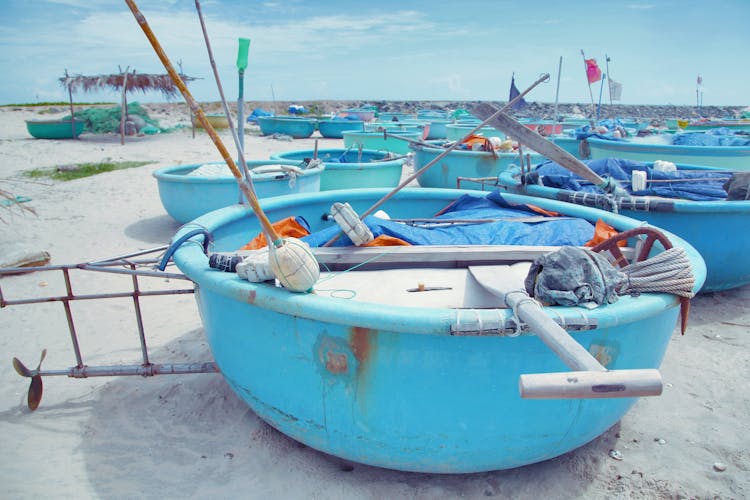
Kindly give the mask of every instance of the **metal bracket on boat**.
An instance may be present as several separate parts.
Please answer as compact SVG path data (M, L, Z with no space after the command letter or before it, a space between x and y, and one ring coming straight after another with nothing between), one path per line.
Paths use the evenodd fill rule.
M516 336L531 332L529 325L515 318L505 318L507 309L497 309L493 310L483 309L459 309L455 323L451 325L450 334L454 336ZM593 330L598 327L598 321L588 317L584 314L575 317L559 315L555 318L550 318L559 325L569 331L582 331ZM490 311L496 311L498 316L492 319Z
M169 247L163 246L107 259L78 264L7 268L0 269L0 276L37 272L62 271L66 291L65 295L10 300L6 299L0 285L0 308L17 305L34 304L49 302L61 302L65 311L70 336L76 360L76 366L65 369L42 370L41 365L46 356L46 348L42 351L40 360L35 370L30 370L17 358L13 357L13 366L18 374L31 380L27 398L28 407L33 411L39 406L43 392L42 376L56 376L63 375L73 378L83 378L103 376L149 376L169 374L214 373L219 371L214 361L187 363L154 364L150 360L146 340L140 303L140 297L167 295L192 294L195 289L141 290L138 277L151 277L172 279L191 280L182 274L155 270L161 258L133 259L150 254L164 253ZM73 301L132 297L142 355L141 364L104 366L88 366L84 362L80 347L70 304ZM94 294L74 294L70 275L72 271L90 271L114 274L132 275L132 291Z

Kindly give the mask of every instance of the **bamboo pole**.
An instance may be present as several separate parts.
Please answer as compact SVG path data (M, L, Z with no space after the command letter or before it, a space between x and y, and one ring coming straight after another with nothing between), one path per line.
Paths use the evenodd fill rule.
M251 207L256 215L269 242L275 244L281 244L279 236L260 206L253 187L249 181L244 178L218 135L206 117L203 111L190 93L185 84L177 73L144 17L133 0L125 0L132 13L170 76L180 91L198 120L211 138L214 144L235 178L240 188L246 196Z
M555 121L558 121L559 116L558 113L559 91L560 87L561 73L563 57L561 55L559 59L558 74L555 99L554 112Z
M127 104L126 97L128 77L129 70L129 66L127 66L123 74L123 84L121 96L121 116L120 125L121 141L121 145L124 145L125 128L125 124L127 112Z
M67 86L69 97L69 101L71 114L71 118L72 138L77 139L75 123L74 111L74 107L72 95L72 91L70 83L68 83ZM67 69L65 69L66 82L69 77Z

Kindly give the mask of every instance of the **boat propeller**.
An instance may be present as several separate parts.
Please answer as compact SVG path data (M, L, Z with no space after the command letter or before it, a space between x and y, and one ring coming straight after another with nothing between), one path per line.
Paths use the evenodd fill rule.
M23 377L31 378L31 382L29 388L27 398L27 403L30 410L36 410L40 403L43 393L43 384L40 371L41 365L45 358L47 353L47 349L43 349L41 355L38 366L33 370L29 370L18 358L14 357L12 361L13 366L17 373Z

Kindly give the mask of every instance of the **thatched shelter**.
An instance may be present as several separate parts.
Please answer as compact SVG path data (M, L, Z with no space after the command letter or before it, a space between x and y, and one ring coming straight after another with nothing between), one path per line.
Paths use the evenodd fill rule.
M167 98L172 98L179 95L179 90L168 74L140 74L134 70L130 71L129 67L117 74L88 76L80 75L69 75L65 69L65 76L58 79L60 84L68 89L71 111L71 117L73 117L73 92L80 91L86 92L106 90L121 91L122 116L121 121L121 143L124 144L124 126L127 114L127 92L136 92L159 91ZM197 79L180 73L180 77L186 83Z

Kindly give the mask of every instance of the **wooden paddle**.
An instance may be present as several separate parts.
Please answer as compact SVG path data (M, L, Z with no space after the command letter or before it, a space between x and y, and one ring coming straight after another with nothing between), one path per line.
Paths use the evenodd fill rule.
M540 304L531 298L525 290L523 281L527 270L526 266L493 265L489 266L470 266L469 271L480 285L495 295L515 313L563 362L576 371L557 373L525 374L520 377L519 388L522 398L534 399L589 398L605 398L655 396L662 394L662 383L660 371L653 369L616 370L609 371L559 325L548 316Z
M468 105L469 111L480 119L487 119L490 126L502 131L519 142L529 147L542 155L594 184L599 187L605 187L609 184L586 165L569 153L550 141L525 126L489 103L473 104Z

